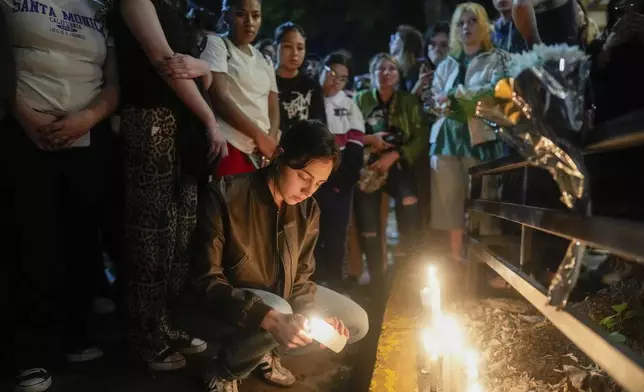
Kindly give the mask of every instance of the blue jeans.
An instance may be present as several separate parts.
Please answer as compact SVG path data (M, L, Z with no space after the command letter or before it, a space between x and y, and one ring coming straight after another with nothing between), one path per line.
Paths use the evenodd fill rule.
M214 311L206 309L192 309L182 308L177 311L177 319L179 326L191 335L207 341L210 347L214 347L216 351L216 358L205 376L208 380L215 376L222 376L237 379L244 379L258 366L265 355L278 347L278 344L271 334L263 330L258 330L250 332L240 330L234 326L227 323ZM314 311L321 317L335 317L343 321L350 333L349 344L355 343L365 337L369 328L368 316L364 309L348 298L336 292L324 287L318 286L314 302ZM261 298L265 303L281 313L292 314L292 308L286 300L277 295L261 290L247 289ZM314 344L305 347L296 349L278 350L285 355L299 355L314 352L320 350L318 345Z

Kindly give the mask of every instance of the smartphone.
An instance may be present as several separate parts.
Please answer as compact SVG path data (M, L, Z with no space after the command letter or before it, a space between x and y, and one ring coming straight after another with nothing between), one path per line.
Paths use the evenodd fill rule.
M431 70L435 70L436 69L436 65L429 59L425 57L420 57L422 58L418 58L417 61L422 67L423 65L426 67Z

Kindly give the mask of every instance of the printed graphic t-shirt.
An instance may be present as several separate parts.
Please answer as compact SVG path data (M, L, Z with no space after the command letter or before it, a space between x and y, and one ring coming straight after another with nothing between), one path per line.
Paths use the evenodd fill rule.
M101 1L91 0L2 0L0 3L7 18L11 42L14 52L17 71L17 91L34 109L45 112L57 112L70 113L85 109L92 100L100 93L103 82L102 68L106 57L107 45L107 34L102 22L97 17L97 12L103 7ZM89 133L74 143L74 146L89 146Z
M320 85L301 71L295 78L283 78L277 75L277 85L279 90L280 112L280 128L282 132L287 130L296 122L300 120L316 120L326 122L325 110L323 100L323 96Z
M273 64L250 44L251 55L246 54L238 48L229 40L213 34L208 34L207 44L200 58L208 63L212 72L226 74L228 82L228 93L233 102L262 130L268 134L270 127L268 104L268 97L270 92L278 92ZM249 138L221 119L217 118L221 130L228 143L244 153L250 154L255 150L256 146L253 140Z

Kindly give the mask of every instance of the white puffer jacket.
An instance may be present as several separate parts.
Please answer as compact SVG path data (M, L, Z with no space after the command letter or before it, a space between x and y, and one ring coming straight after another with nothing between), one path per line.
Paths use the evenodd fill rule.
M492 84L500 79L506 73L504 62L507 64L509 56L507 52L495 48L494 50L477 55L470 63L466 72L464 87L469 91L474 91L489 87L493 87ZM451 56L449 56L439 64L434 74L432 86L432 93L435 94L441 93L446 94L453 88L459 71L459 64L457 60ZM489 141L496 140L494 131L480 119L473 118L468 121L468 127L470 134L472 145L473 146ZM430 144L435 142L445 120L445 116L442 116L432 125L430 139Z

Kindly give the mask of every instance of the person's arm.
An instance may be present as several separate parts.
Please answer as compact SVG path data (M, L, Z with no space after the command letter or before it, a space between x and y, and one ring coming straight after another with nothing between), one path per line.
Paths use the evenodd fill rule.
M513 22L524 39L529 49L534 45L542 43L538 30L534 8L546 0L513 0L512 15ZM551 26L550 28L556 28Z
M308 311L312 308L317 287L311 278L315 269L315 265L314 252L319 234L319 223L320 211L316 202L311 203L312 210L309 214L308 225L303 243L302 249L299 255L298 264L290 301L294 314L298 313L306 315Z
M103 73L104 85L102 91L92 101L85 110L90 117L93 124L97 124L107 118L115 111L118 106L119 98L119 86L117 66L116 50L111 46L107 46L107 54L103 68Z
M233 287L228 281L224 273L225 254L223 250L227 239L227 231L225 222L226 208L220 191L222 182L211 184L200 200L199 207L199 219L193 233L192 254L193 266L196 278L192 283L196 293L202 298L205 305L208 309L224 316L228 322L238 327L250 330L258 330L264 319L271 309L260 298L249 291Z
M0 111L4 112L13 102L16 95L16 66L14 60L13 49L8 38L8 28L3 8L0 11L0 37L6 37L0 40L0 68Z
M269 136L277 140L279 134L280 128L280 115L279 98L277 92L271 91L268 97L268 104L270 125Z
M174 52L168 43L152 2L148 0L122 0L120 11L125 22L135 38L139 43L153 65L161 64L167 59L173 56ZM212 128L216 127L216 121L211 109L202 96L194 80L182 79L174 79L163 75L164 80L187 106L207 127Z
M270 81L270 90L268 98L268 103L270 127L269 134L271 137L277 141L280 130L280 114L279 93L276 78L275 68L271 60L267 58L268 64L268 70Z
M407 99L408 105L405 113L408 117L408 122L410 127L409 131L409 138L406 144L401 148L402 156L408 163L413 164L420 154L426 147L429 142L429 126L426 120L426 116L418 100L414 98L415 99Z

